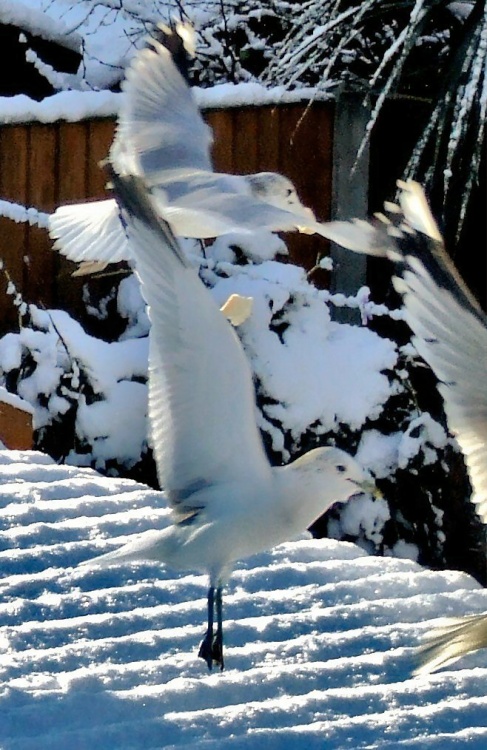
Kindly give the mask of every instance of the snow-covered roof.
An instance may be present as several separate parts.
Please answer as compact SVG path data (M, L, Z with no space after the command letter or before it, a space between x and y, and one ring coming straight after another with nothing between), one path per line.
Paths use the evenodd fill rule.
M107 89L121 79L126 62L145 35L150 26L160 20L169 20L178 7L172 0L156 0L147 4L135 0L62 0L0 0L0 16L4 23L14 24L32 33L68 46L84 54L78 84L82 79L88 89Z
M304 540L288 543L239 564L224 594L227 672L210 674L196 654L205 616L205 577L189 572L179 577L156 563L105 569L78 567L78 563L124 543L129 535L167 524L167 513L162 495L128 480L105 478L90 470L60 465L40 453L0 451L2 494L0 639L2 675L0 745L17 750L65 750L69 747L127 750L168 747L231 750L264 747L299 750L312 749L443 750L461 746L481 750L487 743L486 708L487 651L480 651L432 677L411 678L414 648L442 615L457 615L487 609L487 593L464 573L428 571L407 559L370 557L356 545L328 540Z
M173 2L151 3L144 17L139 3L112 3L108 0L98 3L91 0L76 3L71 0L0 0L0 22L16 25L22 29L82 52L84 57L77 75L55 72L26 47L26 58L57 88L75 90L62 90L38 102L22 94L11 97L0 97L0 124L7 124L36 121L46 123L63 120L72 122L95 117L117 116L121 96L107 89L122 78L125 65L145 36L145 26L170 15L176 9ZM202 108L211 109L223 107L285 103L307 101L314 97L324 98L324 94L311 89L287 91L282 86L269 89L255 82L237 84L225 83L206 89L194 89L196 99Z
M77 52L81 52L82 40L80 35L67 27L61 18L52 15L41 9L41 3L30 0L0 0L0 24L13 25L36 36L39 36L46 40L55 42Z

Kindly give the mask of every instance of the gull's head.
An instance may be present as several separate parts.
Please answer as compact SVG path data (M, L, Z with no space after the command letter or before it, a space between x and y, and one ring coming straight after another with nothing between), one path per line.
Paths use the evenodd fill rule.
M336 502L345 502L353 495L361 493L370 493L376 497L380 495L370 475L354 458L344 451L333 447L321 447L312 450L284 467L279 467L275 473L278 489L278 507L281 512L282 522L289 534L301 532L308 528Z
M262 172L256 174L245 176L248 182L253 196L263 201L279 208L287 210L310 219L314 220L314 216L311 210L302 205L294 185L288 178L280 174L271 172Z
M376 487L372 477L353 457L343 450L333 447L319 447L311 450L288 466L298 475L303 486L309 492L326 498L325 503L327 507L337 501L343 502L353 495L361 493L367 493L380 498L380 492Z

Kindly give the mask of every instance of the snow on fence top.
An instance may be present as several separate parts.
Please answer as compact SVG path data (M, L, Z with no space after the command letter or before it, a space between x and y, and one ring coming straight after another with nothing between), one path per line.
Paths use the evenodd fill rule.
M116 116L118 109L119 94L108 91L91 92L63 91L46 98L39 102L23 94L0 98L0 124L6 125L31 122L52 123L59 121L75 122L96 117L107 117Z
M11 97L0 97L0 125L32 122L51 123L59 121L75 122L100 117L116 117L120 104L121 93L102 91L64 91L57 93L38 102L22 94ZM302 89L287 91L284 86L274 87L269 89L260 84L254 82L237 84L225 83L208 89L198 88L193 89L197 103L203 109L214 109L245 106L257 106L294 103L306 101L331 99L314 89Z

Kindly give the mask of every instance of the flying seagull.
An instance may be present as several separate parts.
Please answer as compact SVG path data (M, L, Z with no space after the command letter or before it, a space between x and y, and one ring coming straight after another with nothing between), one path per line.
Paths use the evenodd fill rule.
M136 560L157 560L177 570L194 569L209 574L208 627L198 653L211 669L215 663L223 670L222 588L236 560L272 547L305 531L334 501L345 502L351 495L375 489L371 478L348 453L333 447L315 448L288 465L275 468L269 464L257 425L255 396L249 364L233 328L220 311L182 251L168 224L159 215L157 199L139 176L120 176L113 170L112 179L151 320L149 355L149 414L151 433L159 479L172 510L172 524L162 531L148 532L120 549L96 559L89 564L111 565Z
M181 60L180 47L166 28L159 30L162 43L156 39L149 40L145 48L137 53L128 68L123 86L123 96L116 133L109 158L113 168L119 174L136 174L143 177L152 192L154 208L177 236L204 239L235 232L249 233L256 230L317 232L326 235L325 227L317 222L312 211L301 203L293 183L283 175L269 172L240 176L213 172L210 154L212 139L211 131L202 118L189 87L175 60ZM50 234L56 241L54 247L71 260L83 263L88 272L105 267L106 263L130 259L130 249L120 221L116 200L108 200L61 206L50 218ZM188 34L187 25L179 28L179 39Z
M402 296L407 321L414 334L414 344L420 355L430 366L439 380L438 389L442 395L449 428L455 436L464 454L473 489L472 499L483 522L487 519L487 317L465 284L445 250L442 237L430 210L422 188L418 183L400 181L400 206L386 203L386 213L378 214L375 221L333 222L328 227L335 241L352 250L390 258L396 266L395 288ZM433 671L471 651L487 647L487 613L479 615L452 619L434 633L421 650L419 673Z

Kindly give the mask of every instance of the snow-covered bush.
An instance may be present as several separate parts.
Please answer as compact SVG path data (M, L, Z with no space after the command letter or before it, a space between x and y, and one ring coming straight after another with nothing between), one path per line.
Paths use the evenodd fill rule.
M314 526L313 533L356 541L373 553L410 557L435 566L458 564L476 572L476 550L479 545L473 511L468 502L468 486L461 456L447 434L433 380L425 388L420 382L423 371L410 346L401 346L364 325L360 327L333 322L330 312L333 303L344 303L343 296L314 288L303 269L268 256L286 250L281 240L266 233L263 237L221 239L203 251L195 241L185 245L219 306L233 293L254 297L252 316L237 329L252 366L257 393L259 425L272 463L284 463L315 446L334 444L358 456L359 461L374 473L385 496L381 499L360 496L341 507L335 507ZM135 476L153 484L156 476L147 440L146 401L148 321L135 276L123 279L118 290L118 312L127 323L119 341L109 343L86 334L78 323L61 310L41 311L31 306L20 332L0 338L0 383L33 405L37 445L61 461L92 466L107 473ZM387 310L368 301L363 291L346 304L360 306L364 320ZM470 548L468 562L458 549L460 543Z
M34 408L35 446L49 453L58 460L79 465L90 465L108 473L132 475L135 467L142 468L147 460L147 358L148 354L147 337L126 339L118 342L107 342L88 335L77 321L61 310L44 311L30 304L26 309L19 334L9 333L0 340L0 366L2 383L11 392L18 394Z

